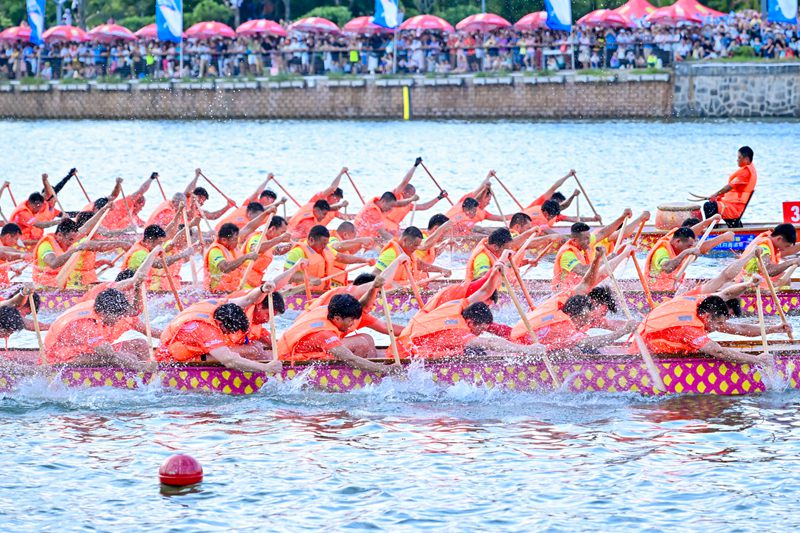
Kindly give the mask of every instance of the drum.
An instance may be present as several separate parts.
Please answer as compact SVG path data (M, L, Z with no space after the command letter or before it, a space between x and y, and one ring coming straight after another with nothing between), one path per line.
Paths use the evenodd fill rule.
M688 218L695 218L702 219L700 212L700 205L682 202L659 205L657 208L655 220L655 228L663 230L669 230L680 226Z

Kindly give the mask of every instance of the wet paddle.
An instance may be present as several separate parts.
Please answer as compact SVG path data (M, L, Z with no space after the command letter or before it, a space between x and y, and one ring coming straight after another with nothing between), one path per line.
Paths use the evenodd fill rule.
M274 176L270 178L282 191L285 195L295 203L297 207L302 207L302 205L289 193L287 189L282 186Z
M494 177L498 183L515 203L516 203L520 211L524 211L524 207L522 205L506 186L500 178L496 174L492 177Z
M160 254L162 262L162 266L164 270L166 279L169 287L175 299L177 307L179 311L183 311L184 309L183 303L182 303L174 280L172 274L169 270L166 259L166 253L162 250ZM194 275L194 265L192 262L192 271ZM195 281L196 284L196 278Z
M126 251L123 251L113 258L110 262L110 264L102 266L97 270L97 274L98 276L107 270L113 267L116 263L120 259L125 255Z
M512 300L532 342L536 340L537 337L517 296L512 287L504 270L501 269L504 285ZM548 355L545 352L542 356L545 366L554 384L554 388L557 389L561 387L562 383L557 374L556 368L554 366Z
M509 221L506 219L499 201L493 190L492 191L490 187L489 191L491 196L494 201L499 213L500 217L501 217L506 228L509 228Z
M580 180L577 176L577 174L573 174L577 184L581 192L585 198L588 204L595 216L599 219L598 222L602 226L602 219L598 213L590 199L587 194Z
M229 197L215 184L200 171L200 176L202 176L209 185L213 188L224 198L229 202L232 203L235 208L238 208L238 206L235 201L234 201Z
M400 358L396 340L394 333L390 310L385 290L383 286L381 286L381 298L390 344L395 364L400 366Z
M193 248L193 243L191 237L191 233L188 218L185 207L182 211L182 215L184 222L184 230L185 236L187 243L187 247ZM192 279L194 286L196 287L198 283L198 275L196 266L193 255L193 252L189 257L191 267L191 271ZM202 233L200 237L202 241Z
M121 182L120 183L120 190L121 198L125 207L130 221L134 228L138 226L133 216L130 206L128 202Z
M148 346L149 360L151 361L155 361L154 352L152 342L152 333L147 302L146 288L145 288L144 284L140 286L140 291L142 300L143 312L143 317L145 328L146 341Z
M260 248L261 243L265 241L266 234L270 226L273 216L271 213L266 221L263 229L261 232L258 240L255 247L257 253ZM251 273L254 267L256 261L254 260L249 262L248 266L246 268L238 288L242 290L247 283L247 279ZM247 253L247 250L243 250L244 253Z
M428 175L429 177L437 188L439 189L440 193L444 193L445 192L431 173L423 162L420 161L420 164ZM450 196L445 197L452 207L454 205L453 201L448 197Z
M345 171L345 174L348 178L352 186L363 205L367 204L366 203L363 197L355 183L353 179L349 173L349 171Z
M83 193L88 203L92 204L92 201L87 192L81 181L77 172L77 170L74 174L75 179Z
M648 284L645 278L644 273L635 255L635 251L631 251L631 258L637 273L639 279L643 289L644 294L649 306L650 310L655 309L656 305L652 297L652 294Z
M416 280L414 277L411 266L407 261L403 265L404 268L415 298L418 304L418 308L421 310L424 305Z
M666 388L661 377L657 367L647 347L638 331L634 331L633 335L638 348L643 359L648 373L653 381L655 391L661 390L666 392ZM622 308L627 320L632 320L633 318L621 288L618 283L610 266L607 256L603 255L604 264L620 305Z
M162 195L164 201L168 201L164 190L162 185L160 181L160 177L157 174L153 173L156 174L154 178L157 184Z
M268 307L270 326L270 337L273 360L278 360L279 358L278 350L277 345L277 338L275 321L273 292L271 291L267 295L268 301Z
M763 351L768 356L770 361L767 369L770 375L770 381L774 382L777 372L775 366L774 357L770 355L768 344L765 321L764 319L763 304L761 297L761 291L760 286L756 286L756 300L758 315Z
M785 313L779 300L773 283L767 271L759 250L757 251L755 256L762 276L766 282L768 288L774 305L777 310L783 325L788 327L788 322ZM790 331L786 333L790 341L794 341L793 335Z
M40 360L45 364L46 360L44 345L41 333L41 330L33 294L30 294L28 297L29 307L30 305L33 320L35 333L37 337L37 341L38 343Z

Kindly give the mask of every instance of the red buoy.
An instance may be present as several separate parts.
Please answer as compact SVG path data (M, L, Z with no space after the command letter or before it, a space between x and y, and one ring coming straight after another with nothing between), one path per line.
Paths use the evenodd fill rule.
M203 469L199 462L189 455L179 454L170 457L162 464L159 470L159 477L162 484L174 486L183 486L195 484L201 482L203 478Z

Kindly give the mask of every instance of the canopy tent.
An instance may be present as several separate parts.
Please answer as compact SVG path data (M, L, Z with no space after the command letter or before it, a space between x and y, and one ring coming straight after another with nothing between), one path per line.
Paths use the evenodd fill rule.
M582 26L608 28L609 27L619 27L632 28L636 26L634 22L628 17L612 10L604 9L599 9L589 13L577 21L577 24Z
M645 17L654 12L657 8L651 4L648 0L630 0L612 11L622 14L634 20L644 19Z
M497 29L510 27L511 23L502 17L498 15L490 13L481 13L466 17L456 25L456 29L460 31L476 31L485 32L492 31Z

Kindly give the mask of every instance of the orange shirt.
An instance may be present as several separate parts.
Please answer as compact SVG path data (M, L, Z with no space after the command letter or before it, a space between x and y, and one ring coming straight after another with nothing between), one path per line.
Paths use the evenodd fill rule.
M126 206L126 199L134 222L138 227L144 224L137 214L141 211L141 207L135 210L134 206L139 198L144 196L138 193L124 199L119 199L113 202L109 210L102 223L103 228L113 231L118 231L127 228L131 223L131 217Z
M751 196L755 188L757 181L757 173L752 163L739 168L729 177L728 184L733 190L727 192L717 199L720 213L724 219L734 219L739 218L743 215L745 207Z
M9 220L10 222L16 224L20 227L22 234L21 238L24 240L39 240L43 235L43 229L33 226L34 223L41 221L37 215L30 210L28 201L27 200L16 207Z
M390 220L399 225L413 209L413 204L411 203L400 207L396 207L392 209L385 214L386 218ZM397 200L403 200L405 197L400 190L393 191Z
M147 220L145 224L146 226L153 225L157 225L165 229L173 220L176 212L170 200L165 200L156 207Z
M395 234L399 233L399 224L386 217L388 213L384 213L377 204L379 198L375 197L367 203L357 215L354 221L357 233L359 237L380 237L379 231L382 229L390 233Z

